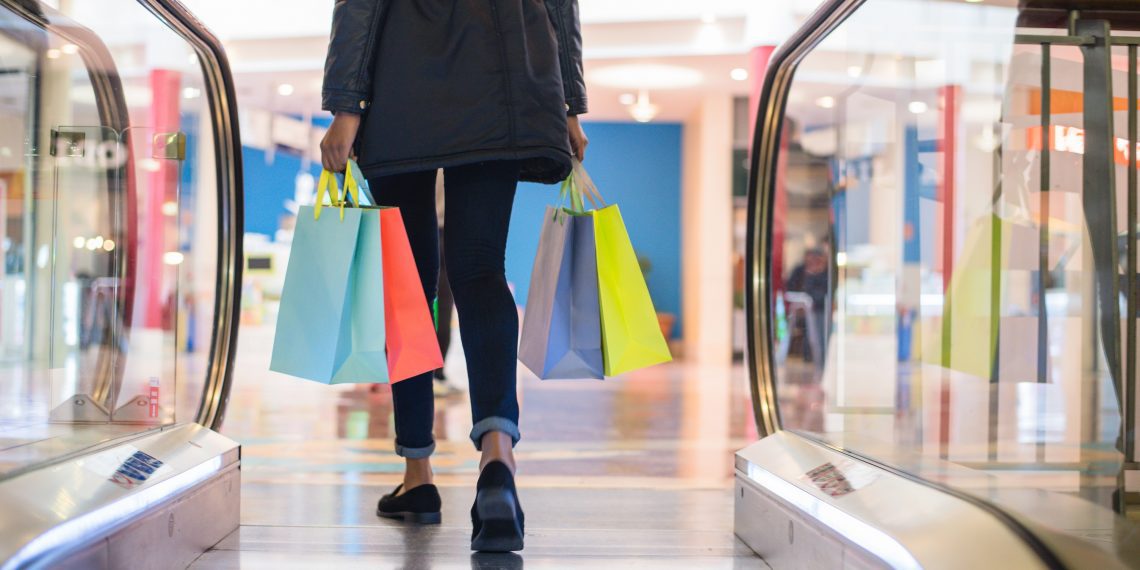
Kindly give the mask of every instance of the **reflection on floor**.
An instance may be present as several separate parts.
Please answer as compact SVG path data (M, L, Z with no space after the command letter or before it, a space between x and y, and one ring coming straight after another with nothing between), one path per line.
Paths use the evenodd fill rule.
M520 557L469 554L470 510L479 457L466 437L472 423L465 391L436 401L437 452L433 460L444 501L444 523L438 527L413 528L374 517L375 500L398 483L402 463L393 452L391 394L386 386L327 387L267 372L271 329L243 327L236 381L223 432L243 443L243 527L200 558L194 568L307 568L362 564L384 568L539 567L767 568L761 560L732 536L732 452L755 439L743 371L673 364L602 382L544 382L520 371L523 440L518 447L520 497L527 512L527 547ZM461 349L456 342L448 361L449 383L465 388Z

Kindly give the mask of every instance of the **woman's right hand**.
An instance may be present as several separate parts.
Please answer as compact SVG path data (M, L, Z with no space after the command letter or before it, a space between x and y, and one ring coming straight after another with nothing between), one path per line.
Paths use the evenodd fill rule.
M586 149L589 143L588 138L585 133L577 116L573 115L567 117L567 124L572 153L577 157L579 161L584 161L585 157Z
M348 159L352 157L353 148L361 119L361 115L341 112L336 114L329 128L320 144L322 165L324 169L333 172L344 172L347 166Z

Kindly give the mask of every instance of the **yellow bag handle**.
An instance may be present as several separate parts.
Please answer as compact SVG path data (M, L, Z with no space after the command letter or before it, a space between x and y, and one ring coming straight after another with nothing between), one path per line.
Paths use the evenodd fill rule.
M359 207L361 182L356 177L364 178L354 160L350 160L346 169L343 193L339 184L337 174L327 170L322 170L318 183L316 200L314 206L314 219L319 221L321 210L324 204L324 198L327 193L329 200L329 206L338 207L340 211L340 219L344 220L344 210L348 199L351 195L352 201L351 207ZM367 189L367 181L363 179L363 186Z

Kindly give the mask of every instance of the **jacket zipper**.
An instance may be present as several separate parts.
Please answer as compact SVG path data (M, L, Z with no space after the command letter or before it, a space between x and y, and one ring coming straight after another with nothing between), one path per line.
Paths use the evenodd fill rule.
M509 146L513 149L516 145L514 108L513 99L513 94L505 42L503 36L501 20L497 8L497 4L496 0L488 0L492 11L499 46L504 82L506 90L508 122L508 140Z

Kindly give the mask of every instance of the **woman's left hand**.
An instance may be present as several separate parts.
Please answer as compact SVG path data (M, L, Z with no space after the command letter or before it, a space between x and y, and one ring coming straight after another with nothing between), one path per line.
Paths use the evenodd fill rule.
M580 123L578 116L567 116L567 124L571 147L573 154L577 157L579 161L584 161L586 149L589 143L589 141Z

